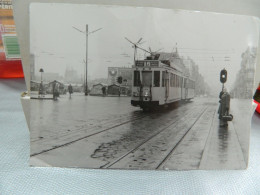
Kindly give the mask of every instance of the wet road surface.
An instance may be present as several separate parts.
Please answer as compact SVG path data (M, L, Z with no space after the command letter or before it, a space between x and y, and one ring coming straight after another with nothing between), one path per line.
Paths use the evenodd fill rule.
M71 99L67 96L62 96L58 101L46 100L30 100L31 118L30 122L31 142L31 164L38 166L49 166L97 168L130 169L224 169L238 169L245 168L248 148L249 129L244 123L241 128L241 120L246 113L246 109L243 113L236 111L246 107L249 101L231 100L231 106L236 104L231 111L234 116L233 122L229 122L229 126L224 128L220 127L217 113L218 99L202 98L195 98L192 102L182 103L175 107L150 113L143 112L138 108L130 106L130 97L97 97L74 94Z

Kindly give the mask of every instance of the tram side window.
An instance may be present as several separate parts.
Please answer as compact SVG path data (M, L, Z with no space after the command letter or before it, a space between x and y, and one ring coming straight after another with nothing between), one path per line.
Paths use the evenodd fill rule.
M172 87L175 87L175 74L173 74L172 79Z
M165 87L166 79L166 72L164 70L162 73L162 87Z
M170 87L173 87L173 74L171 72L170 77Z
M160 71L154 71L154 87L160 87Z
M134 71L134 86L140 86L141 82L140 77L140 72L138 71Z

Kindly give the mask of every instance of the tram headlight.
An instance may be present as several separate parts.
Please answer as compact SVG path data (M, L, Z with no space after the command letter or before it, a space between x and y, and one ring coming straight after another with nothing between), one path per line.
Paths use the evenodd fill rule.
M144 96L146 97L150 96L149 95L148 91L145 91Z

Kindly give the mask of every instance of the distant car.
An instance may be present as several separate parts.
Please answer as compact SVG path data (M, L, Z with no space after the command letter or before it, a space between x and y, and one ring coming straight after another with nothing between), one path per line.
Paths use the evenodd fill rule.
M257 89L253 98L254 98L254 101L257 105L256 111L260 114L260 85L259 83L258 89Z

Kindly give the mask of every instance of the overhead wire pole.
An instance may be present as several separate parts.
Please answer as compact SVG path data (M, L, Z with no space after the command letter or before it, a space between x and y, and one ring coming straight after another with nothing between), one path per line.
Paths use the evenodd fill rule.
M85 88L85 96L89 95L88 94L88 86L87 77L88 73L87 75L88 71L88 24L86 24L86 70L85 75L86 73Z
M87 75L88 71L88 35L92 33L96 32L102 29L103 28L100 28L90 32L88 32L88 24L86 24L86 32L82 31L77 28L73 26L72 27L78 31L82 33L86 34L86 68L85 72L86 74L85 78L86 76L85 85L85 94L87 97L88 93L88 81L87 83L88 77Z

